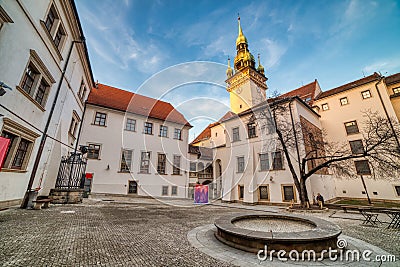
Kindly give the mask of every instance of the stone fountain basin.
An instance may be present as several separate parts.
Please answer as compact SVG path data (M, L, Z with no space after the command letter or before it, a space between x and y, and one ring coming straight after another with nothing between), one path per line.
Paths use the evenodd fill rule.
M288 252L292 250L296 250L301 253L304 250L314 250L318 255L323 250L328 250L330 246L333 249L337 248L337 238L341 233L341 229L335 224L318 218L291 214L269 213L241 213L221 217L216 220L215 224L217 231L215 234L216 238L227 245L246 251L256 253L260 250L264 250L266 244L269 251L273 250L277 251L282 250ZM279 226L274 228L268 225L268 221ZM285 230L283 225L286 221L289 226ZM264 220L266 224L264 227L260 226ZM299 226L297 230L296 226L296 222ZM256 222L254 223L245 223L248 222Z

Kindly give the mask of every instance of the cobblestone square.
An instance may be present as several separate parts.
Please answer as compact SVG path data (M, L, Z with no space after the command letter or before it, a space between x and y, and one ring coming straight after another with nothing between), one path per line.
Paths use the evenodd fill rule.
M263 210L280 210L276 207L257 206L248 207L237 204L221 204L201 206L192 206L189 201L170 201L163 203L149 199L139 199L119 198L100 201L89 200L79 205L52 205L49 209L37 210L24 210L15 208L0 212L0 266L7 266L232 266L228 263L219 261L203 253L191 246L187 239L188 232L194 228L199 226L213 223L215 219L222 215L243 211L243 208ZM359 220L353 220L327 217L333 212L321 214L312 215L335 222L341 226L345 235L361 239L394 254L398 257L400 253L400 231L361 226Z

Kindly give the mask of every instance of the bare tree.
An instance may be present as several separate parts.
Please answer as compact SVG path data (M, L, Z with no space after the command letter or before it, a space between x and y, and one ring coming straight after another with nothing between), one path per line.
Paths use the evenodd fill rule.
M362 138L356 141L339 143L330 141L324 131L320 129L305 119L301 117L299 122L293 119L291 112L291 103L295 98L278 99L270 105L271 110L271 114L261 116L270 119L275 126L278 142L285 156L286 161L293 178L297 191L298 191L302 207L309 207L310 204L307 191L306 182L313 174L328 174L328 168L340 176L344 176L369 175L373 175L383 177L396 177L400 169L400 150L397 139L400 132L399 122L395 119L389 119L381 116L377 113L369 112L364 112L364 121L361 122L362 128L361 134ZM349 125L349 131L358 132L358 125ZM299 172L296 172L295 164L298 164Z

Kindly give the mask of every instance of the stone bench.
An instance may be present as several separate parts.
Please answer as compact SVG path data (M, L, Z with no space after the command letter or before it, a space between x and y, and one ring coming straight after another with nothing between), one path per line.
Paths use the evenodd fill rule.
M49 205L51 201L52 200L47 198L45 199L37 199L36 201L32 201L34 202L34 209L36 210L40 210L42 208L49 208Z

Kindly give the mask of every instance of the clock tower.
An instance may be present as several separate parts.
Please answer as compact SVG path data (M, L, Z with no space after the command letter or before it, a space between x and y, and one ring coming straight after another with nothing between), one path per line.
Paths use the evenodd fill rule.
M260 63L260 58L258 54L258 68L255 67L255 59L248 49L248 44L247 39L244 35L240 23L240 17L238 17L238 24L239 32L236 41L236 47L237 53L234 62L234 72L230 65L230 60L228 57L228 68L226 72L227 76L227 90L230 94L230 101L231 111L237 114L265 101L266 101L266 93L267 87L266 83L267 79L264 73L264 68Z

